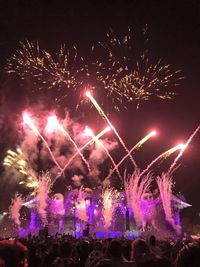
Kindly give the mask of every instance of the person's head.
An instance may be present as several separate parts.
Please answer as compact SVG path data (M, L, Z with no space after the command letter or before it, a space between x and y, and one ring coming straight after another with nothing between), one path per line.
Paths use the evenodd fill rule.
M159 257L152 254L147 254L149 255L144 256L141 261L138 265L138 267L161 267L159 266L166 267L171 267L171 264L169 259L163 257Z
M96 241L94 244L93 249L94 250L100 251L100 253L103 249L103 246L101 242L100 241Z
M136 239L138 240L134 240L132 243L131 259L135 261L138 261L141 257L143 255L150 252L149 248L146 242L144 241L146 240L141 239Z
M200 266L200 244L196 242L195 243L191 243L183 247L179 252L176 259L176 267L196 267Z
M72 250L71 244L69 242L65 242L61 244L60 249L61 257L66 257L66 258L71 256Z
M121 243L117 240L112 240L109 246L108 252L109 252L111 259L121 259L122 257L122 247Z
M149 239L149 242L150 246L155 246L156 244L156 237L153 235L151 235Z
M5 264L6 267L23 267L27 266L27 262L26 255L27 248L19 242L14 240L4 240L0 242L0 256L1 262Z

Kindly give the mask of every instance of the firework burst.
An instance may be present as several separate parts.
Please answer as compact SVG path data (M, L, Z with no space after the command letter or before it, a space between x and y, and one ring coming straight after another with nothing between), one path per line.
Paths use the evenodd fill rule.
M19 183L20 185L24 185L29 188L32 189L36 189L38 186L38 182L37 177L35 172L31 167L29 162L26 156L21 149L21 148L17 147L16 151L8 150L7 153L6 157L4 159L3 165L6 166L13 168L23 175L23 180L20 180Z
M14 54L7 62L6 70L8 74L14 73L18 75L22 80L31 79L36 86L37 89L33 90L53 90L55 94L55 101L61 101L67 97L78 88L83 84L82 74L85 70L83 62L83 58L77 56L77 50L75 46L73 46L73 49L67 49L65 45L61 46L57 53L51 53L45 50L41 49L39 43L29 42L27 39L24 43L20 41L20 48L16 50Z
M140 101L145 101L150 100L152 96L165 100L166 99L170 99L176 94L168 89L175 86L176 86L182 78L181 75L180 70L175 71L171 70L171 66L160 59L156 61L150 59L150 53L148 49L144 49L143 51L138 51L135 42L135 38L134 38L130 27L127 34L120 38L115 35L112 30L107 35L107 43L99 43L106 53L105 60L97 60L94 64L96 68L96 78L102 88L106 91L105 96L111 98L113 105L116 110L120 110L121 105L125 107L127 102ZM143 31L143 37L145 44L148 40L146 36L147 32L147 27Z

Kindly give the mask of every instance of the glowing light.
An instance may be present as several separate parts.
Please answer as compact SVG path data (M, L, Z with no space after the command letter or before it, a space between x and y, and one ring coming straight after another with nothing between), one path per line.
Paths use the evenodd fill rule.
M87 91L86 90L85 95L89 98L92 96L90 92L91 91Z
M90 200L88 199L86 199L86 205L89 205L90 204Z
M164 152L157 157L147 166L145 170L142 171L141 176L145 174L155 163L163 159L165 159L170 156L170 155L178 150L182 150L179 152L182 152L183 154L183 152L187 146L186 144L179 144L175 146Z
M150 132L150 135L153 136L157 135L157 131L154 130Z
M43 49L41 49L39 43L29 42L27 39L24 43L20 42L20 46L19 50L16 50L12 57L8 59L6 69L7 73L15 73L24 81L28 76L33 83L37 85L34 90L36 92L44 90L54 89L58 93L55 99L56 102L63 100L72 95L77 88L83 84L82 74L85 70L85 63L82 58L78 56L76 47L68 48L64 45L55 53L51 53ZM60 91L62 96L60 98Z
M41 134L33 122L33 120L29 118L31 117L25 112L23 114L23 119L26 124L28 124L28 125L36 136L38 136L44 143L47 149L48 150L51 157L56 166L60 169L58 170L62 170L62 169L58 163L51 150L47 142L43 136Z
M86 126L84 130L84 134L87 136L93 137L94 135L93 131L87 126Z
M106 133L108 131L111 131L111 127L109 126L108 125L105 129Z
M33 121L32 120L30 117L30 115L26 112L24 112L23 115L23 120L24 124L26 124L31 125Z
M23 178L24 180L19 182L20 185L24 184L28 185L27 184L31 182L32 183L35 181L37 181L37 177L34 171L30 166L30 164L27 158L21 149L18 147L16 150L16 152L9 150L7 151L7 155L4 160L4 162L3 164L13 168L15 169L22 174L23 174ZM32 184L32 186L30 187L35 189L34 185L36 184Z
M55 115L51 115L53 116L49 116L47 120L47 124L45 129L48 133L52 133L53 132L58 128L59 124L58 119L57 121L57 116Z
M173 170L175 167L179 159L183 154L186 148L190 143L198 132L199 132L200 128L200 124L194 131L188 139L183 148L182 148L177 156L171 165L169 169L169 173L172 172L173 172Z
M180 75L180 70L175 71L171 70L171 64L166 64L160 59L151 60L150 52L146 46L148 42L147 30L146 26L143 31L143 37L145 44L145 50L141 51L141 48L135 47L137 44L136 34L131 31L133 30L129 27L127 33L123 36L116 36L112 30L106 34L107 41L99 43L105 54L104 60L97 59L94 63L96 70L96 78L100 86L104 91L102 103L102 106L105 98L111 98L112 106L115 110L120 111L121 107L126 108L126 103L137 101L137 108L139 105L140 101L149 101L153 96L162 100L174 98L175 93L169 90L173 87L177 86L182 78ZM139 54L135 51L140 51Z
M183 150L181 149L186 149L187 145L185 144L180 143L180 144L177 145L177 148Z

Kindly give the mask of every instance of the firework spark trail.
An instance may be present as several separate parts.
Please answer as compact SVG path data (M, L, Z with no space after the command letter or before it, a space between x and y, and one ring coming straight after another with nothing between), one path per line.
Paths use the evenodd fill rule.
M179 159L183 154L185 150L195 136L198 132L200 129L200 125L199 125L192 134L189 138L185 144L182 148L178 155L177 156L174 161L171 165L168 172L170 173L174 171L173 170L177 163Z
M37 128L34 124L32 119L31 119L27 113L24 113L23 116L24 123L28 125L36 136L40 137L40 138L44 143L53 161L60 171L62 171L62 168L61 167L56 160L47 142L43 136L41 134Z
M138 226L141 224L142 220L142 215L140 207L142 196L142 195L148 191L149 191L150 185L152 181L152 175L153 174L149 173L140 181L141 174L140 176L139 170L135 170L132 175L128 175L128 178L124 177L125 193L126 191L127 201L130 209L131 208L132 208L134 215L134 217Z
M37 209L39 214L40 214L43 224L46 225L47 221L47 210L46 212L47 204L48 194L50 191L51 185L52 185L50 177L49 172L45 172L41 177L39 177L38 181L39 185L36 192L37 192Z
M107 177L106 179L109 179L114 172L115 172L116 168L120 168L118 167L123 163L126 158L130 156L133 151L134 153L134 150L138 149L149 139L157 133L154 131L153 131L151 132L142 139L135 145L133 146L129 152L129 153L126 154L118 163L115 168L111 170L111 171Z
M16 152L11 150L9 150L7 151L7 155L4 160L3 165L11 167L15 169L21 173L21 174L25 175L27 179L26 182L24 179L18 183L21 184L19 185L24 184L30 188L36 188L38 185L37 177L34 170L31 168L29 162L27 158L21 149L22 148L17 147Z
M110 159L114 167L114 168L117 172L118 176L122 179L121 175L120 174L117 166L115 162L110 154L108 150L104 145L102 141L96 138L96 137L91 130L90 132L88 128L88 130L89 134L95 142L101 146L106 153L107 155ZM110 130L110 127L109 128Z
M109 131L110 131L110 127L106 127L105 129L101 131L98 135L95 136L84 145L80 148L79 149L81 152L88 146L95 141L102 137L103 135ZM69 160L64 167L60 173L55 177L54 182L63 174L66 169L77 156L78 155L80 154L77 151Z
M101 116L103 117L114 132L121 144L127 153L129 153L129 151L122 139L115 128L110 121L102 109L94 98L88 90L86 93L86 95L91 101L97 110L100 115ZM137 166L132 156L130 154L129 157L135 168L137 168Z
M20 46L19 50L16 50L14 54L7 62L6 69L7 73L16 73L23 81L28 77L30 77L40 90L44 88L48 90L57 87L57 93L61 91L64 87L65 91L65 95L62 94L61 100L62 99L66 98L70 92L77 89L77 87L83 83L80 77L82 72L84 72L83 59L82 57L78 57L77 50L75 46L73 46L73 49L66 49L65 45L61 46L59 52L52 54L40 48L39 43L29 42L27 39L24 43L20 42ZM78 70L77 66L81 66ZM66 93L66 88L68 89Z
M171 155L171 154L180 149L184 149L182 148L186 146L183 144L177 144L179 145L175 146L168 150L164 152L154 159L146 168L147 169L145 169L141 172L140 177L142 177L155 163L162 159L165 159Z
M103 214L104 220L104 225L107 230L110 226L112 221L113 209L113 197L114 191L111 189L106 188L102 193L103 205L102 216Z
M147 101L153 96L164 100L166 99L170 99L176 94L173 92L165 90L173 86L177 86L182 78L179 70L175 71L171 70L171 66L168 64L164 64L163 60L160 59L155 61L151 59L149 49L141 48L136 47L135 33L133 37L130 26L128 29L128 33L124 36L117 37L111 29L107 36L107 42L103 43L99 42L100 45L106 53L104 60L97 60L93 64L96 68L96 78L100 85L104 89L106 97L111 97L112 105L116 110L120 111L120 106L124 106L126 108L125 102L140 101ZM144 27L143 34L144 44L148 44L147 27Z
M157 183L160 193L160 195L166 218L166 219L179 234L181 229L181 227L180 226L175 224L172 208L171 204L172 200L172 176L168 173L162 173L161 177L157 177Z
M21 207L23 204L23 200L21 195L17 194L16 194L14 198L11 203L9 210L10 210L10 217L14 220L18 227L19 230L20 228L21 223L20 220L20 215L19 210L20 212Z
M85 158L75 142L71 137L67 131L59 124L59 128L63 135L68 139L69 139L72 144L73 144L77 151L80 156L85 164L86 164L87 167L89 172L91 172L91 169L88 162ZM62 168L61 171L62 173Z
M90 167L87 161L79 149L75 142L69 134L59 122L56 116L57 115L53 115L48 118L48 124L47 122L46 130L49 132L51 132L57 128L66 138L70 140L70 141L74 146L76 149L78 153L81 157L82 159L85 163L88 168L89 172L91 171Z

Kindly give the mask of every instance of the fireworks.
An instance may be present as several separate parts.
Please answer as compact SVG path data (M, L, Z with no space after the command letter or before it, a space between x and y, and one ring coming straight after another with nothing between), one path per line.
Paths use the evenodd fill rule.
M51 178L49 172L45 172L42 176L39 177L38 182L38 186L36 191L37 195L37 207L38 213L39 213L44 224L48 223L47 222L47 210L46 212L47 204L48 195L49 193L52 185L51 182Z
M33 121L30 117L28 113L24 113L23 116L23 120L25 125L26 124L30 127L34 134L40 138L44 143L49 152L50 155L53 161L58 168L59 170L63 170L62 169L58 163L51 150L47 142L43 136L41 134L35 125Z
M7 62L6 70L8 74L16 73L23 81L30 80L35 84L33 91L39 90L43 92L50 91L56 102L65 101L67 98L74 99L78 96L80 100L76 106L77 109L83 101L81 95L82 95L81 88L87 84L94 86L100 91L99 98L102 99L101 104L103 106L108 98L115 110L120 110L122 106L126 107L129 102L147 101L153 96L162 99L170 99L176 94L168 89L178 85L182 78L180 70L173 71L170 65L164 63L164 60L152 60L148 49L140 50L141 44L136 42L131 30L129 27L128 32L125 36L119 37L115 36L113 32L107 33L107 43L99 42L100 48L104 50L100 52L102 58L98 59L98 49L94 51L96 59L92 63L88 60L83 60L83 57L79 56L75 46L71 49L67 49L65 45L61 46L60 51L52 53L40 48L39 42L35 43L27 41L21 42L19 48ZM144 43L147 43L146 28L143 32Z
M85 132L87 135L92 137L92 139L88 141L85 145L84 145L78 150L81 152L88 146L94 142L97 142L99 138L100 138L106 133L109 131L110 131L110 127L107 127L103 130L97 135L95 136L91 130L87 126L85 129ZM69 166L79 153L77 152L76 152L65 165L61 172L61 173L58 174L55 179L56 180L62 175L68 166Z
M110 226L112 221L113 211L113 201L114 195L113 197L114 192L113 189L109 189L107 188L103 190L102 195L103 209L102 211L104 219L104 224L106 229L108 229Z
M56 53L51 53L40 48L39 43L33 43L28 41L22 43L21 41L19 50L16 50L15 54L7 62L6 71L9 73L16 73L22 80L26 80L28 78L32 80L40 90L48 90L55 89L57 93L56 101L59 95L61 99L65 98L72 92L82 85L82 81L80 78L81 74L84 70L83 65L83 59L80 57L78 61L77 51L74 45L72 50L67 50L65 45L61 46L60 50Z
M88 162L78 147L76 143L72 138L68 132L64 129L62 125L58 124L59 128L59 129L66 138L70 140L70 141L73 145L82 159L84 163L85 163L90 173L91 170Z
M144 48L144 51L138 52L142 49L136 48L135 39L132 35L131 27L126 35L118 38L112 31L107 34L107 42L105 43L100 42L101 47L103 48L106 54L105 58L102 60L97 60L94 64L96 68L96 78L100 85L105 91L104 96L108 97L111 99L113 106L116 110L120 110L121 106L126 107L126 102L141 101L145 101L150 100L152 96L162 99L171 99L175 93L171 91L168 91L168 89L178 85L181 79L182 79L180 70L175 71L171 70L171 66L165 63L160 59L156 61L151 59L149 50ZM144 28L143 35L144 43L147 43L146 33L148 28ZM141 48L141 43L137 45Z
M97 139L93 133L90 129L86 128L86 130L91 137L95 140L96 144L103 148L103 149L107 155L110 159L113 165L115 170L116 170L119 177L121 178L121 176L119 172L118 168L115 162L110 154L108 150L105 146L101 140ZM106 129L110 130L110 126L109 129L107 126Z
M169 169L169 173L172 172L173 172L173 170L175 167L179 158L181 157L187 147L195 136L199 131L200 130L200 126L198 126L189 138L185 144L185 145L180 148L181 149L179 153L172 164Z
M86 96L90 99L92 103L95 107L100 115L101 115L104 120L106 120L106 121L117 137L119 141L127 153L129 153L129 151L122 139L115 128L110 121L103 110L99 105L92 95L91 95L90 91L86 91ZM131 160L131 161L135 167L136 169L137 167L137 166L134 160L131 155L130 153L129 156Z
M142 171L141 176L145 174L155 163L163 159L165 159L171 155L173 153L178 150L182 150L181 151L186 148L186 144L179 144L169 149L161 154L157 157L147 166L145 170Z
M133 154L134 150L138 149L148 140L152 137L156 135L157 134L156 131L152 131L142 139L135 145L131 148L131 149L119 162L115 167L113 170L112 169L107 178L108 180L111 176L124 161L125 159L131 155L132 152Z
M11 167L15 169L21 173L25 178L26 176L26 180L24 179L20 181L19 180L19 184L25 184L28 188L32 188L34 189L38 187L38 184L36 175L33 169L31 168L30 163L29 163L27 158L21 149L18 147L16 150L16 152L11 150L9 150L7 151L7 155L4 160L3 165Z

